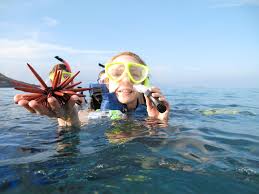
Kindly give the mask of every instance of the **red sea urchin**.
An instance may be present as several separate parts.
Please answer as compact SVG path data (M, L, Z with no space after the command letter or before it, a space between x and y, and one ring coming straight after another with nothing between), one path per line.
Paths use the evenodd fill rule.
M18 82L14 82L15 88L16 90L20 90L22 91L32 93L23 96L26 101L35 100L38 102L42 103L48 107L49 107L47 100L47 98L52 96L56 98L59 102L62 106L63 105L69 100L72 95L76 95L80 97L85 97L85 95L77 93L80 92L89 90L92 88L73 88L76 86L82 83L80 82L72 83L74 79L80 72L81 71L79 71L71 77L67 77L64 81L61 81L62 75L62 70L58 70L58 69L57 65L54 72L54 77L52 82L52 86L47 86L45 82L43 80L31 65L27 63L27 64L29 68L35 76L40 83L40 86L35 86Z

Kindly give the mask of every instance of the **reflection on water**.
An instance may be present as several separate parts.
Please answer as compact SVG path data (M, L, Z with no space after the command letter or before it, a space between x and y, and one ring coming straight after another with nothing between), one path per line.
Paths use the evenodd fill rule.
M73 156L77 156L80 152L79 148L78 150L78 145L80 144L79 131L79 129L72 129L70 128L69 130L60 128L56 131L58 131L58 134L56 140L56 150L58 154L57 153L56 157Z
M168 91L168 98L172 105L172 111L169 123L165 123L158 120L147 118L110 121L106 118L93 120L81 128L59 128L55 120L29 114L12 103L12 97L14 91L7 89L2 89L5 94L0 100L0 118L1 122L0 131L0 193L173 193L219 193L223 191L227 193L257 193L259 188L259 134L258 119L259 107L257 100L259 94L258 90L235 90L231 91L219 90L205 90L197 92L191 89L187 91L182 90Z

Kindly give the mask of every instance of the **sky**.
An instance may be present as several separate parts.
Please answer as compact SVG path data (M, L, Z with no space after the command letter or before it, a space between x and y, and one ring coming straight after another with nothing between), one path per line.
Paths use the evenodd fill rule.
M173 87L209 87L250 88L259 87L259 0L159 0L140 1L134 0L129 1L109 0L82 1L48 0L0 0L0 73L16 79L32 83L38 83L25 65L28 61L46 81L48 72L57 61L54 56L59 56L67 60L75 71L81 70L77 80L83 81L85 85L96 80L98 73L101 69L97 63L104 63L115 54L124 51L131 51L136 53L150 66L151 83L156 86Z

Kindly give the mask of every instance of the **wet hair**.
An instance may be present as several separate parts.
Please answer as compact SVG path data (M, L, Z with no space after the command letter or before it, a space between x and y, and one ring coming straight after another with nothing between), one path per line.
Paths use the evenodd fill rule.
M145 65L147 64L138 56L138 55L134 53L129 51L124 51L126 52L122 52L114 56L110 59L110 62L114 61L115 59L121 56L130 56L134 58L138 61L138 63Z
M105 70L104 70L100 71L100 72L98 76L98 79L102 78L101 77L105 72Z
M54 67L52 69L49 73L50 74L55 72L56 65L57 67L58 65L58 70L64 70L68 72L69 72L69 71L66 66L67 65L65 65L61 63L59 64L54 65Z

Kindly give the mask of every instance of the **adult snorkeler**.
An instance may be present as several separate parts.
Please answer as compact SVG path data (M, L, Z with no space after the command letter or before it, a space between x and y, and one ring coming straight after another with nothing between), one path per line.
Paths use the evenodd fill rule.
M168 121L170 108L166 98L162 94L159 88L153 87L150 89L153 97L159 99L166 107L166 112L160 113L149 98L145 96L143 100L143 94L136 91L133 86L137 84L146 84L148 81L148 68L144 61L137 55L131 52L123 52L111 58L109 62L105 64L105 73L106 77L105 82L108 92L108 98L104 99L101 106L101 110L117 109L127 114L128 112L132 113L144 108L148 116L157 119L164 121ZM51 108L48 108L37 102L35 100L29 101L23 99L23 95L16 95L14 98L15 103L26 108L30 112L51 117L57 117L60 126L80 126L81 122L85 122L84 120L86 112L79 111L75 103L81 99L77 96L72 96L67 103L63 106L60 105L57 100L53 97L48 98L48 102Z

